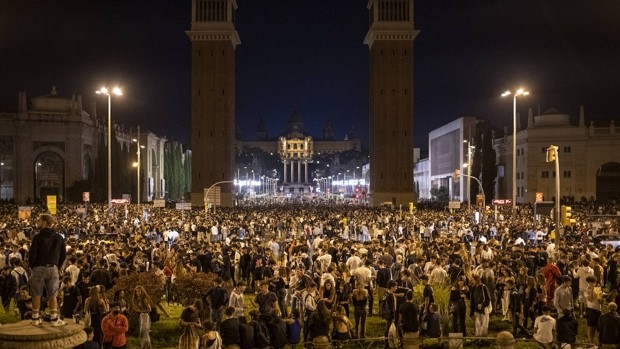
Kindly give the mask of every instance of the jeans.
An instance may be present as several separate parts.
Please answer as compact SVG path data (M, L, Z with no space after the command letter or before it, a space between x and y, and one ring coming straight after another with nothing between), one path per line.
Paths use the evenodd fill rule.
M58 268L55 266L48 267L44 266L38 266L33 268L31 277L30 282L31 291L33 296L42 296L44 288L47 290L48 297L56 297L59 289L59 277Z
M356 306L354 310L355 324L355 335L359 338L365 338L366 326L367 310L365 306Z

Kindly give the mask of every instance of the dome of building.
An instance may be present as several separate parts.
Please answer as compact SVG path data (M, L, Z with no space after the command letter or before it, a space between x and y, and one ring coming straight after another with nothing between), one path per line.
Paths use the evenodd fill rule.
M295 132L304 133L304 123L302 118L298 112L299 111L295 110L290 117L288 123L287 132L290 133Z
M553 108L549 108L540 115L534 117L534 127L551 127L566 126L570 126L570 115L561 113L558 109Z

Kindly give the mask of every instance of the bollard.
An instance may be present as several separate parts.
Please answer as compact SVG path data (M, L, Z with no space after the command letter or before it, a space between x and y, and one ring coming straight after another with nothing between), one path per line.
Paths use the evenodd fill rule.
M312 340L312 344L314 349L328 349L332 346L331 345L329 338L326 336L321 336L317 337Z
M403 334L403 340L402 338L403 349L419 349L420 345L420 341L419 332L406 332L404 333Z
M514 349L515 347L515 341L513 336L511 332L505 331L499 332L496 338L496 348L501 349Z
M463 334L459 332L460 333L449 333L449 348L452 349L462 349L463 347Z

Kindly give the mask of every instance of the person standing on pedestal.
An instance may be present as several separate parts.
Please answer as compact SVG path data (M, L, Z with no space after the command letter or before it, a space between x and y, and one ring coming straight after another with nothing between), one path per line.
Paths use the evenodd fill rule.
M32 317L32 321L33 325L41 325L41 317L39 313L44 287L47 291L48 299L48 305L50 309L50 315L53 326L61 326L67 324L58 317L58 305L57 298L59 287L59 275L58 268L63 265L66 258L66 246L63 238L52 229L55 220L50 214L41 214L38 218L37 225L41 230L33 237L29 252L29 265L32 270L30 282L33 302Z

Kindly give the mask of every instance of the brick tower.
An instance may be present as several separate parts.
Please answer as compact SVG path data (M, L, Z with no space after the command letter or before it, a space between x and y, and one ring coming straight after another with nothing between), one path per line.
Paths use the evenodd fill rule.
M235 129L235 47L241 43L233 21L237 4L235 0L192 0L192 13L191 30L185 31L191 42L191 138L192 160L192 205L201 206L204 202L204 190L217 182L233 180ZM221 190L219 205L230 207L233 203L232 183L220 184Z
M369 107L370 133L370 205L377 206L384 202L390 202L397 205L405 205L409 202L415 202L413 171L413 116L414 106L413 101L414 55L413 42L418 32L414 28L414 0L369 0L368 7L370 14L370 27L364 42L369 47L370 57Z

